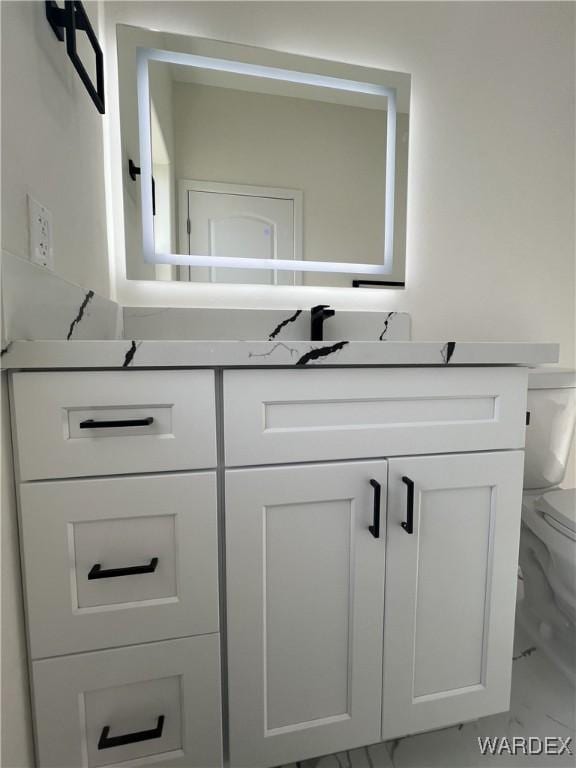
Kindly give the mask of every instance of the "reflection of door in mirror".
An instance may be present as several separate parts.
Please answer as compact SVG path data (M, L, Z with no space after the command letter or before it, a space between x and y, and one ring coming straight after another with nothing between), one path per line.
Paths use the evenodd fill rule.
M301 221L302 193L296 190L182 180L180 184L180 252L188 254L261 259L302 259L302 238ZM208 267L179 267L179 279L185 281L202 281L217 283L253 283L275 285L301 285L301 275L287 271Z

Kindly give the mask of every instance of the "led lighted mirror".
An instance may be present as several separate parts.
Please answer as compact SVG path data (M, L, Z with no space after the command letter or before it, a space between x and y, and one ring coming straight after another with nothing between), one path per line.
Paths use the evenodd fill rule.
M404 278L410 75L122 26L117 27L127 275L129 279L154 279L193 282L352 286L352 280L402 282Z

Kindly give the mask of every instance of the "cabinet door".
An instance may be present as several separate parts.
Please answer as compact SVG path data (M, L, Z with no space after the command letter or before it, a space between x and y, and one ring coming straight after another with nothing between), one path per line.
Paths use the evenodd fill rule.
M379 741L381 728L381 685L385 548L386 461L227 471L226 478L226 521L230 743L231 765L235 768L277 765ZM378 539L371 532L378 491L370 481L381 484L382 517Z
M509 701L523 466L523 452L511 452L390 459L389 472L383 707L383 740L476 718L508 709ZM403 479L413 482L413 534L408 533L401 524L409 512L410 484Z

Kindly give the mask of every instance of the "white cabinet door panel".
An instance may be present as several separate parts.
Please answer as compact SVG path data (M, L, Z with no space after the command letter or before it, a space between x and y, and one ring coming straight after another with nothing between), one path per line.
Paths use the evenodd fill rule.
M523 463L522 451L498 453L390 459L389 464L386 595L384 649L383 740L485 716L508 708L509 698ZM413 534L408 533L400 524L408 518L409 486L402 480L405 476L414 483L414 511Z
M270 766L375 742L380 736L382 636L383 613L386 461L228 471L226 477L227 587L231 765L237 767ZM374 491L371 478L382 484L382 525L378 539L368 529L374 518Z

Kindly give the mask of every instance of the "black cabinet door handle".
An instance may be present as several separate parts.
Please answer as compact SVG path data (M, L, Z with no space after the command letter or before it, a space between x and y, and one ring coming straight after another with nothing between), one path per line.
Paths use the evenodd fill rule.
M96 429L107 428L130 427L150 426L154 420L152 416L140 419L114 420L98 420L90 419L82 421L79 425L80 429Z
M408 476L403 476L402 481L407 485L407 506L406 521L401 522L402 528L409 534L413 534L414 497L414 483Z
M374 490L373 522L373 524L369 526L370 533L376 538L380 538L380 518L381 496L381 484L374 479L370 479L370 483Z
M129 567L102 570L100 563L93 565L88 575L88 580L111 578L130 575L152 573L155 571L158 564L158 557L153 557L149 564Z
M158 718L156 727L148 730L113 736L109 736L110 726L105 726L102 730L98 743L98 750L111 748L159 738L162 736L165 716L161 714Z

